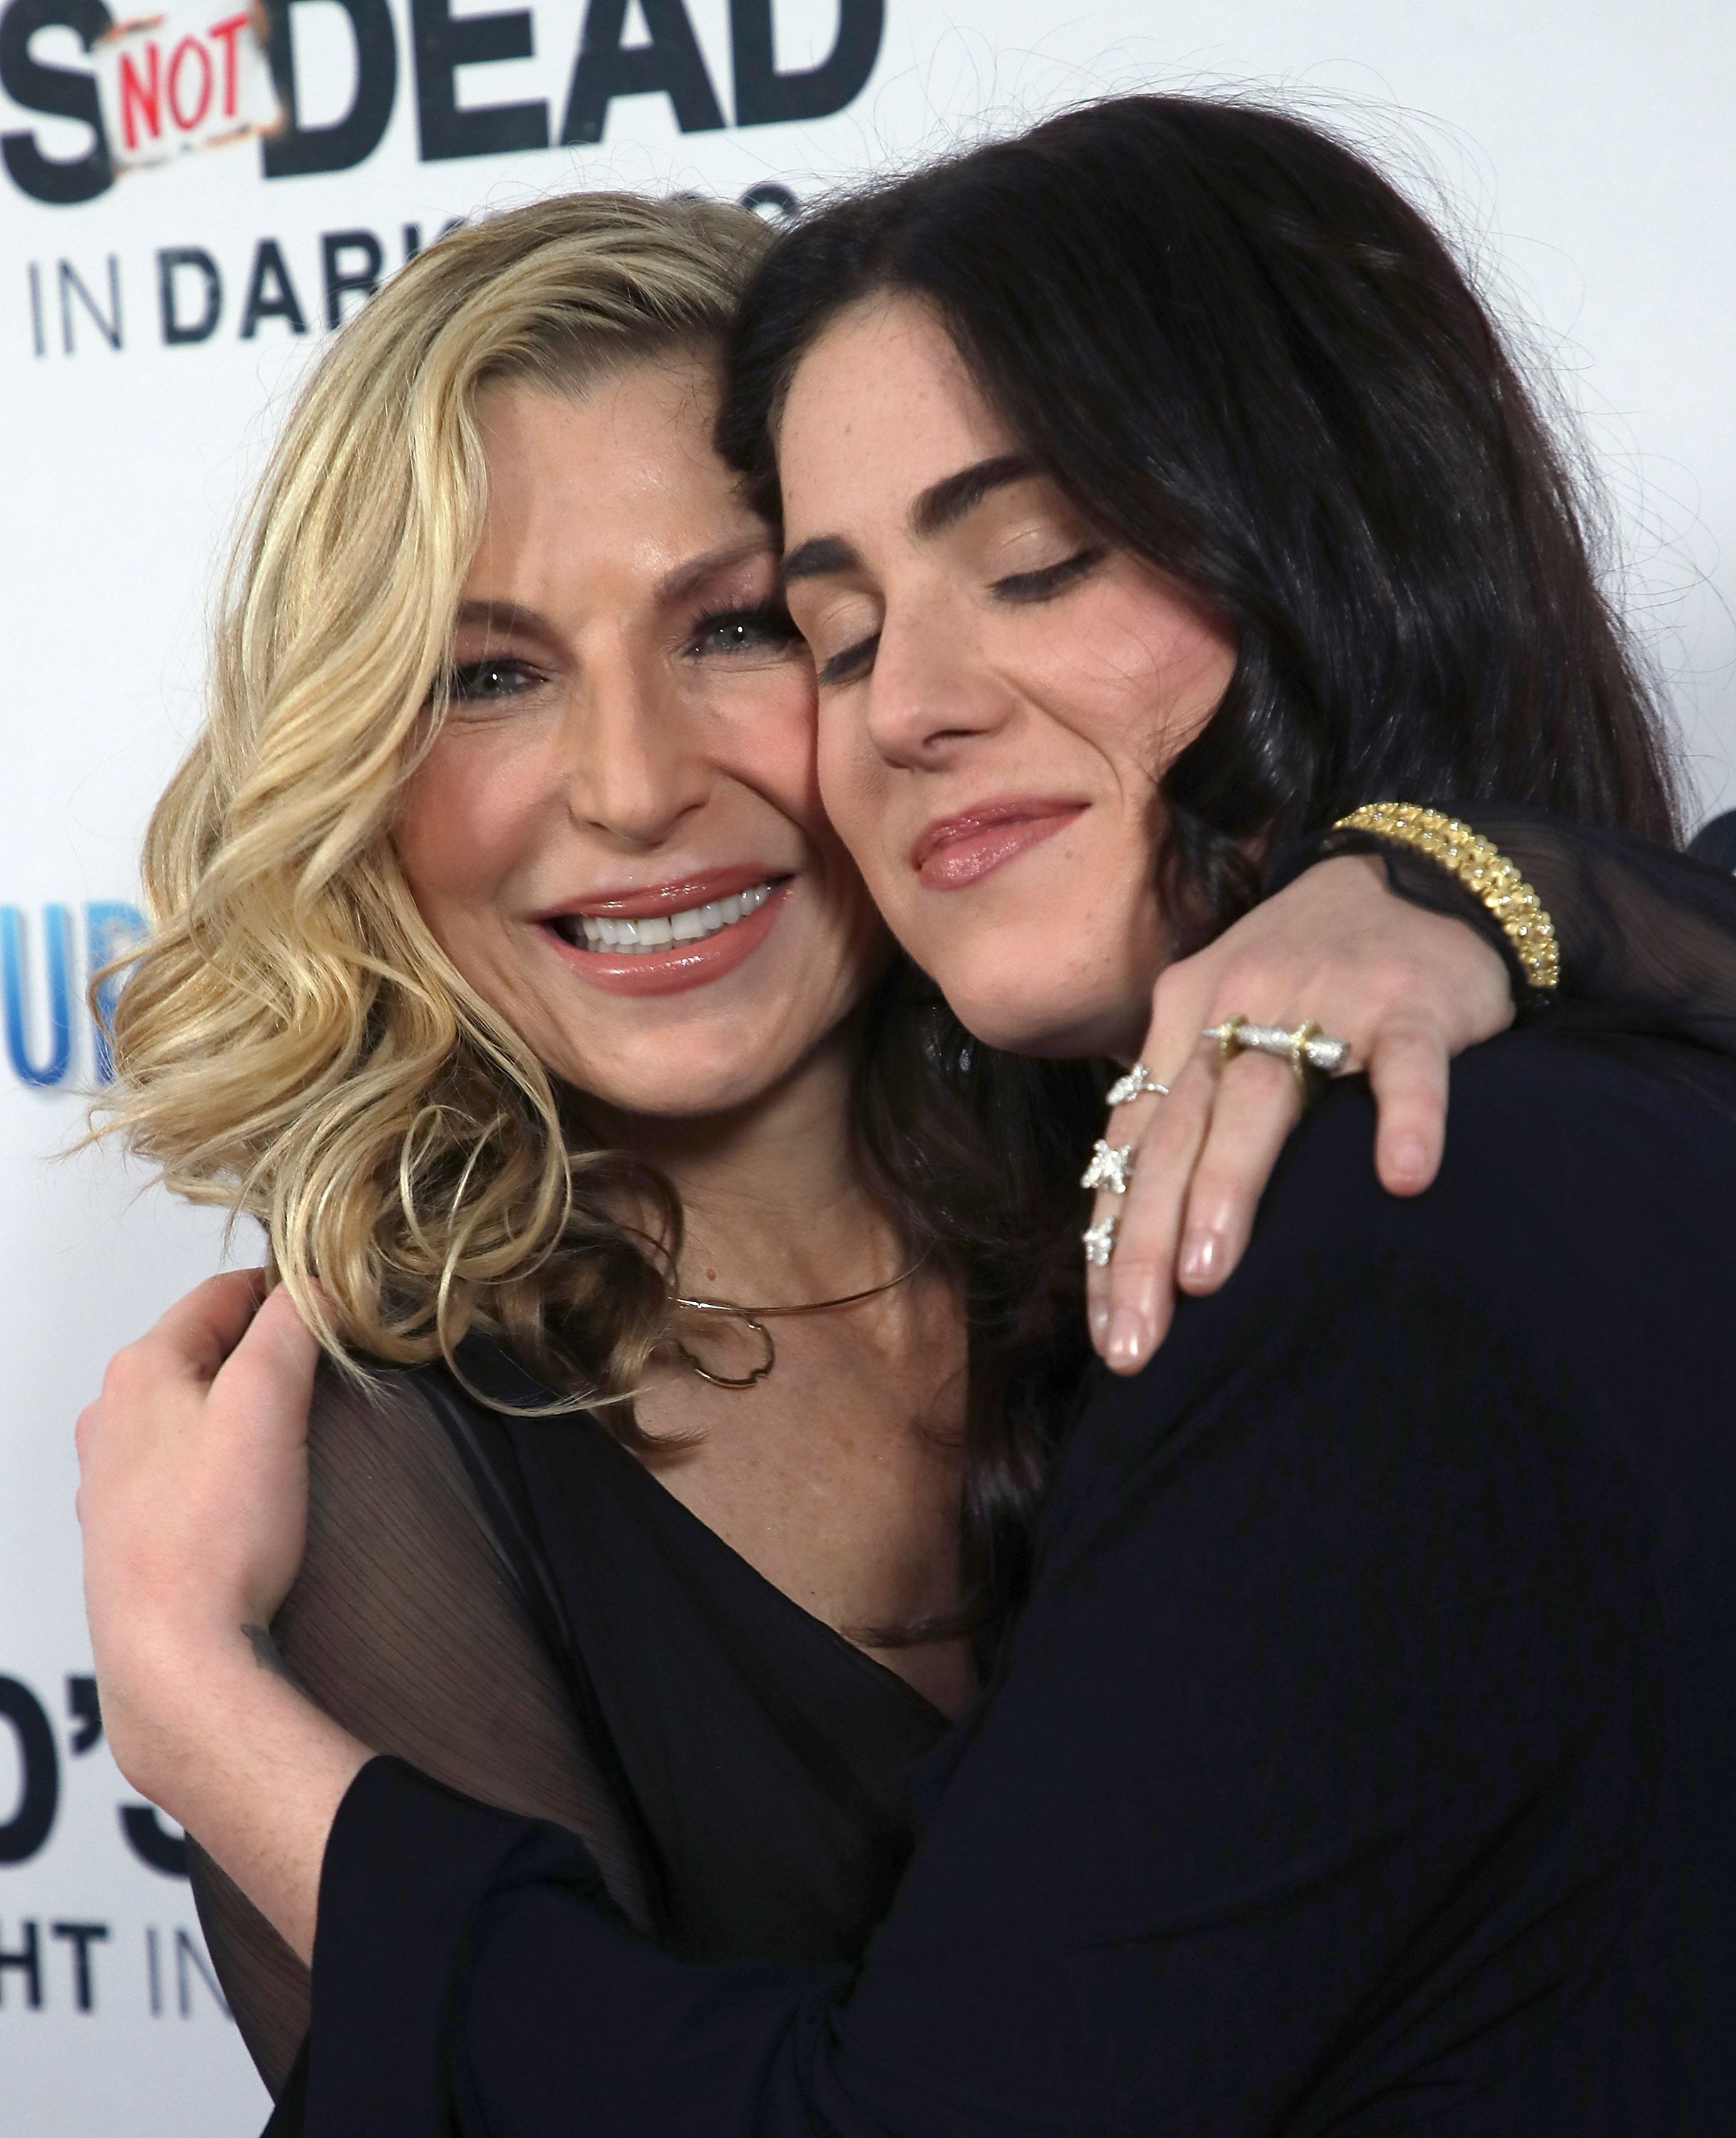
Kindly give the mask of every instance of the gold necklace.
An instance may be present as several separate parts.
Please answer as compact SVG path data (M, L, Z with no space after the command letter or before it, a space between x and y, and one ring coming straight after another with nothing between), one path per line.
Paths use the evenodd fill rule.
M890 1291L913 1278L927 1258L926 1252L900 1273L880 1284L837 1297L784 1306L744 1306L727 1301L676 1296L676 1307L736 1319L761 1339L766 1350L763 1360L744 1377L734 1377L718 1374L700 1364L686 1346L676 1340L675 1350L694 1374L713 1385L730 1389L749 1389L768 1377L776 1364L776 1348L770 1331L763 1325L767 1320L802 1316L855 1305Z

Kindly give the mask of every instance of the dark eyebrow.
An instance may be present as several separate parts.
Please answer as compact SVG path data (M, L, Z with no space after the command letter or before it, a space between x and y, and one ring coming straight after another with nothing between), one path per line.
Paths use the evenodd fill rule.
M993 491L1037 473L1035 465L1025 454L1007 454L983 460L945 477L920 493L909 510L909 522L914 534L925 539L938 535L969 513ZM783 559L780 574L785 585L794 580L843 574L860 566L859 553L840 536L819 536L802 543Z
M934 538L958 522L994 491L1037 472L1029 456L1021 454L1007 454L983 460L945 477L920 493L910 509L909 519L912 531L920 538Z
M846 542L836 536L819 536L804 542L785 556L781 565L781 578L786 585L793 580L839 574L852 569L861 563L858 553Z

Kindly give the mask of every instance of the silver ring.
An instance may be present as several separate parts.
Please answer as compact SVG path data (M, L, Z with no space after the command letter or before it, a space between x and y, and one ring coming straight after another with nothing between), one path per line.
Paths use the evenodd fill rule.
M1101 1137L1095 1141L1090 1161L1079 1184L1087 1189L1106 1188L1115 1195L1125 1194L1132 1169L1134 1152L1133 1145L1112 1145Z
M1106 1104L1113 1109L1147 1093L1159 1096L1168 1096L1168 1087L1153 1076L1144 1062L1136 1061L1129 1071L1111 1085L1106 1095Z
M1304 1059L1307 1066L1329 1075L1341 1067L1349 1054L1348 1042L1324 1036L1307 1023L1294 1031L1281 1027L1252 1023L1244 1019L1231 1018L1222 1025L1207 1028L1201 1036L1216 1042L1226 1055L1236 1051L1258 1051L1281 1058L1297 1067Z
M1107 1267L1112 1255L1118 1219L1113 1212L1101 1221L1089 1227L1081 1235L1087 1265L1097 1267Z

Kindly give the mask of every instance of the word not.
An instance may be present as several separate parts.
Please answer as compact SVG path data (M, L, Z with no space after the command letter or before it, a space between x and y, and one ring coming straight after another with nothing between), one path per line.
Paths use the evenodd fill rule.
M397 105L402 62L412 77L419 160L427 162L601 143L616 99L653 95L666 97L681 133L719 130L730 124L683 0L640 0L636 15L649 37L627 44L628 0L588 0L559 115L544 100L482 104L473 85L481 67L534 56L536 23L532 8L454 12L454 0L407 0L408 33L401 30L390 0L265 0L269 68L284 124L260 137L262 176L272 179L351 169L379 147ZM41 202L69 206L99 197L115 182L117 156L127 156L124 111L106 121L95 72L37 55L33 41L42 29L70 31L89 54L115 29L105 0L6 0L0 7L0 85L22 110L81 123L90 139L74 156L48 155L34 131L19 129L0 134L0 161L18 189ZM817 120L841 111L863 90L880 53L885 0L838 0L838 31L829 55L812 67L781 71L776 62L773 0L729 0L734 124L738 128ZM304 126L297 96L295 8L313 5L340 7L348 17L354 45L354 79L348 106L336 119ZM181 95L196 103L204 78L187 59ZM459 70L466 70L465 101L459 102Z
M266 56L246 7L207 22L208 0L197 0L190 10L184 3L177 10L115 24L91 47L105 140L115 170L147 167L187 150L215 146L280 128L284 121Z
M40 921L33 925L25 908L0 905L0 1013L7 1062L12 1075L28 1086L51 1089L66 1083L75 1074L75 923L70 906L53 902L40 908ZM144 939L147 929L140 910L125 901L88 902L83 909L84 971L90 979ZM112 1081L113 1068L108 1039L119 979L111 974L96 987L90 1005L90 1067L95 1082Z

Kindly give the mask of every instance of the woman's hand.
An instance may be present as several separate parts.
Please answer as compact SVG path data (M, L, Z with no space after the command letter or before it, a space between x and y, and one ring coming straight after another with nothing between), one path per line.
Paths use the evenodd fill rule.
M149 1789L154 1739L178 1708L183 1679L218 1652L250 1638L243 1628L266 1628L298 1570L305 1542L307 1486L306 1420L318 1350L283 1289L265 1295L260 1272L214 1276L169 1310L147 1335L115 1355L105 1374L102 1394L79 1419L80 1517L84 1535L86 1601L111 1750L132 1781Z
M308 1702L281 1675L267 1629L300 1566L307 1516L307 1420L319 1350L282 1286L266 1294L257 1272L222 1275L197 1287L110 1364L100 1396L79 1418L78 1434L86 1599L106 1733L118 1765L137 1788L184 1823L305 1957L310 1949L319 1863L336 1805L368 1752Z
M1375 1168L1390 1193L1414 1195L1434 1179L1444 1145L1449 1062L1453 1055L1506 1028L1514 1013L1508 970L1498 954L1467 924L1426 912L1391 893L1378 859L1345 856L1319 864L1241 920L1206 949L1166 969L1154 990L1153 1019L1140 1058L1170 1093L1143 1095L1114 1110L1104 1135L1110 1145L1135 1148L1126 1193L1099 1193L1092 1222L1117 1219L1109 1262L1088 1269L1088 1305L1093 1341L1111 1367L1136 1372L1168 1332L1176 1290L1204 1295L1223 1283L1245 1250L1260 1196L1302 1108L1295 1078L1285 1062L1246 1051L1224 1062L1202 1032L1235 1015L1292 1030L1307 1018L1350 1046L1350 1067L1367 1071L1378 1109Z

